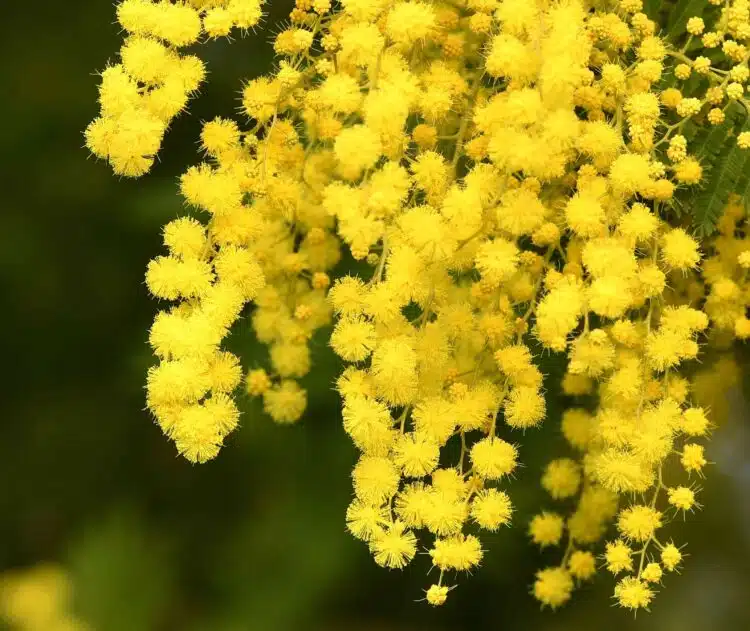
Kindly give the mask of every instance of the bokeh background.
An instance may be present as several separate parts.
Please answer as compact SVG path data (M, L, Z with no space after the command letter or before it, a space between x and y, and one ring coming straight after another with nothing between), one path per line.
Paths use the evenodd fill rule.
M142 180L119 180L82 150L82 131L96 112L96 71L115 55L120 40L110 0L2 2L0 141L2 240L0 251L0 336L3 362L0 425L0 571L52 561L67 567L75 586L75 610L97 631L236 631L577 630L739 631L750 628L750 423L743 384L727 394L732 413L716 433L708 454L714 463L701 498L706 510L676 529L675 538L689 543L690 558L681 576L670 576L651 613L636 618L611 606L609 576L581 590L567 607L556 613L540 612L528 592L535 568L554 560L531 548L524 533L524 517L543 500L538 484L545 451L560 442L555 404L545 429L524 439L524 465L511 491L518 508L516 527L488 539L486 561L474 577L464 579L444 607L435 611L416 601L429 582L425 557L401 573L377 569L364 546L344 533L344 513L350 497L349 474L356 453L340 427L337 397L331 387L338 365L322 339L318 345L308 414L296 427L277 427L246 400L242 425L215 461L197 467L178 457L145 412L142 383L151 358L145 335L156 307L145 291L142 274L149 259L160 251L160 227L182 211L175 180L185 165L195 161L199 121L236 112L241 79L259 75L271 64L269 33L201 48L212 75L201 96L173 126L154 172ZM234 337L250 364L263 355L245 324ZM279 24L290 7L287 0L272 1L267 26Z

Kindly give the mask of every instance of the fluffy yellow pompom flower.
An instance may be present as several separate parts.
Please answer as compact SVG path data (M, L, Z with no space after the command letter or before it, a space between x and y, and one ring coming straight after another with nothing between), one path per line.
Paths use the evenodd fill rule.
M203 18L203 27L207 35L212 38L225 37L229 35L235 24L232 14L225 7L217 6L207 10Z
M429 474L437 467L440 453L439 444L428 436L416 433L403 434L395 443L393 457L395 464L402 468L404 475L408 477L422 477Z
M427 193L428 199L439 198L446 190L448 186L450 173L448 165L443 157L439 153L432 151L425 151L420 154L411 166L412 175L417 185Z
M603 207L598 199L593 194L577 193L568 202L565 208L565 217L568 224L575 233L582 237L593 237L601 234L604 228L606 215Z
M682 486L668 489L668 500L671 505L680 510L687 511L697 506L695 499L695 492L687 487Z
M239 208L241 204L243 195L239 180L230 173L220 172L205 164L195 167L190 167L180 178L180 189L187 202L192 205L205 210L217 216L228 213Z
M225 119L219 117L204 124L201 134L201 144L203 149L209 154L213 156L219 156L223 153L239 146L241 134L237 123L230 119Z
M339 320L331 336L330 343L335 352L346 361L355 362L363 361L369 356L376 344L376 334L373 324L362 318L350 318Z
M404 47L408 47L420 42L424 42L431 34L436 25L436 16L433 7L425 2L413 1L397 2L389 12L386 19L385 30L388 37L395 43Z
M283 342L271 346L269 354L272 366L278 375L282 377L301 377L307 374L310 369L310 354L307 345L294 343Z
M534 191L527 188L520 188L508 192L502 197L501 204L498 208L497 215L500 227L512 236L517 238L535 231L543 222L547 213L547 209Z
M675 166L675 177L679 182L687 184L697 184L702 179L703 170L699 162L693 158L687 158Z
M640 154L623 154L614 161L610 169L609 176L610 181L615 191L626 196L646 190L650 182L650 167L648 159L644 156Z
M416 353L407 339L397 339L386 340L377 347L372 356L372 374L373 382L379 393L392 404L399 405L410 403L416 393L417 381L416 365L417 361Z
M562 281L552 287L538 305L535 332L540 341L545 345L557 351L563 351L567 344L567 337L578 324L583 308L583 298L582 288L578 281L566 276Z
M396 521L389 525L386 529L377 531L373 534L370 544L376 562L383 567L401 569L412 560L416 552L416 537L411 531L407 530L402 522Z
M479 540L472 535L459 535L449 538L439 538L435 540L434 547L429 552L434 565L441 570L451 570L466 571L479 564L482 558L483 554Z
M679 549L672 543L669 543L662 548L660 558L661 556L661 561L665 568L670 571L674 571L682 560L683 556Z
M365 66L374 61L385 45L384 38L379 29L374 24L363 22L349 26L342 31L339 41L341 57L350 63L360 66Z
M544 512L533 517L529 526L529 533L533 542L537 544L541 547L556 545L560 542L564 529L564 521L561 515L549 512Z
M375 504L380 504L392 497L397 491L399 480L399 474L393 464L388 458L380 456L370 456L364 455L360 459L354 469L352 475L354 483L354 489L357 496L361 500Z
M683 411L682 422L679 427L683 432L691 436L701 436L705 435L709 428L709 423L705 411L701 408L689 408Z
M393 444L395 437L392 427L393 422L388 408L377 400L360 395L353 395L346 398L342 413L344 429L351 437L360 450L366 453L376 455L385 455Z
M370 541L376 532L380 532L387 523L389 518L387 509L376 506L372 504L356 499L348 506L346 514L346 519L347 527L353 536L364 541Z
M684 446L681 456L680 462L687 472L692 472L701 473L703 468L707 463L704 453L704 447L701 445L693 443L689 443Z
M605 560L607 569L614 574L624 571L628 571L632 570L632 551L625 542L619 540L612 543L607 543L605 555Z
M279 386L270 388L263 393L263 403L264 409L274 421L283 424L288 424L293 423L299 420L304 412L307 404L307 395L305 390L300 387L294 380L283 380Z
M236 427L239 414L234 405L228 397L218 395L209 399L203 404L193 404L184 408L179 415L177 421L172 429L172 436L179 452L192 462L204 462L216 456L222 443L224 436Z
M364 170L373 166L383 152L381 141L375 133L365 125L358 125L344 130L337 136L334 146L334 153L339 162L339 168L342 175L345 179L354 180L358 178Z
M158 257L149 263L146 275L146 283L150 291L155 297L174 300L180 297L188 298L201 296L207 293L213 280L213 275L210 265L206 262L195 259L181 260L175 257L167 256L165 257Z
M558 567L553 567L541 570L537 572L533 590L534 597L544 605L548 606L554 609L563 605L569 600L574 586L570 572L564 568Z
M271 381L265 370L261 368L261 369L250 370L246 378L246 388L249 394L255 396L260 395L267 391L271 386Z
M329 292L328 298L334 309L339 313L346 315L355 315L360 313L364 305L365 295L365 284L358 278L349 276L345 276L336 280L334 285Z
M450 402L442 397L428 397L415 405L412 415L416 431L441 444L445 444L456 429L456 410Z
M574 460L567 458L560 458L552 461L548 464L542 477L542 485L550 494L555 499L562 499L573 496L577 491L581 481L581 475L579 466Z
M177 62L177 57L163 44L155 39L139 36L132 36L125 41L121 50L123 65L128 74L138 81L148 84L159 84L165 80Z
M184 258L199 258L206 248L206 231L203 225L196 220L190 217L182 217L172 221L165 226L163 233L164 243L173 255Z
M277 82L273 82L267 78L263 77L248 82L245 86L242 93L242 103L245 113L249 116L262 122L266 122L272 119L276 108L275 104L280 97L281 86Z
M545 399L535 387L524 386L520 386L513 389L505 406L505 422L512 427L519 429L524 429L538 425L544 418L546 408Z
M530 80L538 69L538 61L531 48L518 38L512 35L503 33L494 37L491 42L485 65L488 72L494 77L507 77L511 79L516 79L524 83Z
M494 356L501 371L512 379L516 381L522 378L524 374L532 368L532 358L530 350L527 346L519 344L505 347L497 351Z
M476 265L483 278L492 285L498 285L509 278L515 271L518 265L518 249L514 243L501 239L496 239L483 243L480 247L476 257Z
M637 505L628 508L621 512L619 516L617 525L621 534L629 540L639 542L643 542L648 540L653 536L655 532L662 524L662 514L658 511L648 506L642 505Z
M511 444L499 438L489 437L476 442L472 448L470 454L474 472L483 478L491 480L498 479L513 472L517 463L517 449Z
M460 531L467 517L467 507L456 494L447 489L434 488L427 496L421 509L421 515L423 519L423 525L432 533L438 536L450 536ZM406 507L402 505L402 509Z
M587 580L593 577L596 572L596 560L594 556L590 551L580 550L575 550L570 556L568 563L568 570L573 577L579 580Z
M659 583L663 575L663 571L660 565L655 562L651 562L646 565L641 573L641 578L646 581L650 583Z
M571 348L570 355L569 371L573 374L580 374L584 373L594 378L599 377L613 366L614 360L614 349L606 333L601 329L595 329L587 334L583 334L576 339Z
M592 426L593 420L590 414L584 409L570 408L563 413L562 422L562 431L564 436L572 446L578 449L585 449L589 443L592 433Z
M255 256L246 248L229 245L221 248L214 259L214 266L219 280L233 285L239 289L246 300L252 300L266 284L265 276Z
M479 492L472 502L471 509L471 517L480 527L492 531L496 531L501 525L509 524L513 510L511 502L507 494L496 489L486 489Z
M212 390L218 392L230 393L238 386L242 379L242 370L239 358L231 353L225 351L221 351L213 356L209 365L208 372Z
M662 239L662 246L661 255L665 264L671 268L682 270L694 268L699 262L701 257L698 242L681 228L675 228L664 235Z
M634 577L625 577L616 585L614 596L617 600L620 606L635 610L648 607L655 593L649 587L646 582Z
M232 19L235 26L240 29L249 29L255 27L259 22L262 17L262 8L263 0L230 0L227 4L226 8Z
M635 203L630 207L629 211L621 216L618 222L618 231L624 236L635 241L645 241L653 236L658 226L658 219L650 210L647 206L641 203Z
M643 492L653 484L653 474L640 457L623 450L611 448L596 456L593 462L594 476L607 489L617 493L628 492Z
M354 78L347 75L333 75L325 79L315 96L319 101L319 105L326 108L335 113L350 114L356 111L362 103L362 95L359 84Z
M439 606L445 603L449 589L448 587L434 584L427 590L425 599L430 605Z
M603 121L592 121L585 124L583 128L583 133L577 142L579 150L592 157L599 168L605 168L610 165L622 148L623 144L622 137L618 130L609 124Z

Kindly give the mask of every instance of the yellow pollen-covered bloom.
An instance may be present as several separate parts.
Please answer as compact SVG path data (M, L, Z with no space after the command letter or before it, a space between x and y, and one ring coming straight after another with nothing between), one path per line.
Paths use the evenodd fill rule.
M513 509L509 498L507 494L501 491L494 489L485 489L478 494L472 502L471 511L471 515L475 522L481 527L491 531L495 531L502 525L509 524Z
M668 489L668 500L671 505L680 510L686 511L690 510L697 505L695 499L695 494L693 490L687 487L682 486Z
M665 264L672 268L683 270L689 269L695 267L700 260L701 256L698 242L681 228L676 228L665 234L662 239L662 248L661 255Z
M683 556L681 552L673 543L669 543L661 549L661 561L665 568L670 571L674 571L682 560Z
M434 548L429 551L434 565L441 570L451 570L466 571L479 564L482 558L483 554L479 540L472 535L459 535L449 538L439 538L435 540Z
M566 603L570 598L574 585L570 572L564 568L560 567L554 567L541 570L537 572L536 579L533 588L534 597L544 605L548 606L554 609Z
M402 522L397 521L388 525L385 529L375 531L369 543L372 550L376 563L384 567L400 569L410 562L416 553L416 537L411 531L407 530Z
M445 603L449 589L447 586L434 584L427 590L425 598L430 605L439 606Z
M578 489L581 479L581 473L578 465L574 460L567 458L554 460L548 464L542 477L542 485L550 494L555 499L562 499L573 496Z
M604 556L607 569L614 574L624 571L628 571L632 570L632 551L625 542L619 540L612 543L607 543L606 547L606 551Z
M592 578L596 572L596 560L594 556L590 551L580 550L575 550L570 556L568 563L568 569L571 575L578 580L587 580Z
M533 542L542 547L558 544L562 537L564 529L564 521L562 516L558 514L549 512L544 512L533 517L529 526L529 533Z
M655 594L648 586L646 582L634 577L625 577L616 585L614 596L617 600L620 606L632 609L647 608Z
M499 438L490 437L482 439L473 445L470 454L474 472L486 479L498 479L513 472L517 462L517 449L511 444Z
M644 542L651 538L662 523L662 516L660 512L648 506L642 505L637 505L628 508L621 512L618 518L618 528L621 534L629 540L639 542Z

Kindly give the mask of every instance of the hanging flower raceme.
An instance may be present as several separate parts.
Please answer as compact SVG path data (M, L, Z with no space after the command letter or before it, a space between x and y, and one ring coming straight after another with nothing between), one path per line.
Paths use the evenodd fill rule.
M460 5L414 0L297 0L289 26L276 35L277 70L243 85L241 121L219 118L205 123L200 137L203 161L187 169L178 186L190 212L164 226L165 253L148 264L148 291L169 303L155 317L149 340L160 362L148 372L148 406L164 431L188 459L200 462L214 457L240 418L233 398L240 388L263 399L263 408L276 423L295 423L305 412L307 394L297 381L311 370L310 338L333 321L330 347L347 364L335 383L342 402L343 429L359 450L345 524L384 568L402 569L422 551L436 572L424 598L432 605L443 604L458 577L482 564L482 533L525 520L534 545L562 548L559 564L538 570L532 592L544 606L559 607L602 567L616 576L614 599L626 609L647 609L665 575L681 568L684 552L668 523L699 508L699 480L708 464L704 443L714 424L706 411L737 370L726 355L730 341L750 338L747 280L750 257L742 192L748 187L743 166L750 139L747 98L750 5L745 1L699 3L701 15L646 15L641 0L602 3L579 0L470 0ZM123 0L116 11L126 34L119 62L102 71L100 116L86 130L87 146L121 175L140 176L150 168L170 121L181 112L206 75L202 62L179 48L257 26L263 14L254 0L176 1ZM515 517L509 483L546 415L544 353L565 356L563 432L570 450L553 456L539 478L550 503L529 519ZM270 365L245 367L221 345L242 313L249 315L256 338L269 346ZM726 380L695 370L694 362L707 348ZM335 275L342 255L359 262L357 275Z

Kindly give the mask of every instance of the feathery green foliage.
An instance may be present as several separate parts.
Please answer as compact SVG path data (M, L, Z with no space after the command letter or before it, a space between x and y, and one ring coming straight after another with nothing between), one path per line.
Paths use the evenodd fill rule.
M710 6L708 0L679 0L672 8L667 19L664 30L667 38L673 42L680 37L685 35L685 28L688 20L692 17L701 17L706 9ZM665 3L653 2L652 5L662 5Z
M712 128L701 128L692 145L706 172L704 188L689 204L695 230L702 235L707 235L713 232L730 195L737 194L744 198L747 194L750 181L750 154L745 150L739 148L733 138L739 133L750 130L750 122L744 108L736 103L727 109L725 122Z

